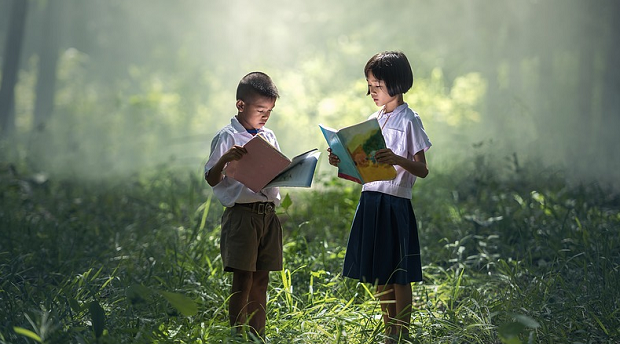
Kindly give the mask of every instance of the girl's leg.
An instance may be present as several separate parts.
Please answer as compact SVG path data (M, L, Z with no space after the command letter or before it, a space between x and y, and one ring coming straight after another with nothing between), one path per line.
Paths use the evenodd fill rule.
M409 333L409 328L411 320L412 304L412 291L411 284L391 284L389 285L378 286L377 290L381 305L387 335L394 338L407 338Z
M387 335L393 335L398 333L394 323L394 318L397 313L396 306L394 289L394 285L390 284L391 285L383 285L377 286L377 295L380 301L382 311L383 319L385 326Z
M402 338L407 338L409 334L409 327L411 322L412 306L412 288L410 283L405 284L394 284L395 303L397 331Z
M265 329L266 315L267 290L269 279L269 271L257 271L253 273L252 287L249 294L248 305L247 311L250 317L249 322L251 332L263 338Z
M247 309L248 299L253 282L253 273L248 271L236 270L233 273L233 279L231 291L231 296L229 300L229 317L230 325L238 332L242 331L240 326L246 324L247 314Z

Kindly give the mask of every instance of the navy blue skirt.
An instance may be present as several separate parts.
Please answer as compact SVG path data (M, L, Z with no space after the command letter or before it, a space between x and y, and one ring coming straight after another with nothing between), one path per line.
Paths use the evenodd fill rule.
M352 225L343 268L343 275L347 277L357 279L363 282L381 285L390 284L405 284L422 280L422 273L416 220L410 200L378 192L367 192L362 192Z

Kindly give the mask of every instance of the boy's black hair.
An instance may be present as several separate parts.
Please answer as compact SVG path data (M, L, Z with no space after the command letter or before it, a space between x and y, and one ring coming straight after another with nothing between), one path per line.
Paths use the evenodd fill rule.
M236 93L236 99L245 101L246 102L250 102L254 96L258 95L275 99L279 98L279 94L276 86L268 75L262 72L251 72L244 76L239 83Z
M374 55L367 63L364 68L364 73L367 78L370 71L379 80L383 80L386 85L388 93L392 97L398 94L405 93L413 86L413 74L407 58L402 52L396 51L386 51ZM370 94L370 89L368 89L367 95Z

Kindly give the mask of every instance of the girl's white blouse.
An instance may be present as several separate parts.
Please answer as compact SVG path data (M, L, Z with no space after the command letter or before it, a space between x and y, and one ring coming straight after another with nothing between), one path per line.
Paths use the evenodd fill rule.
M417 152L423 151L427 151L432 145L425 131L421 120L419 116L416 112L409 108L407 102L396 108L393 112L386 114L380 111L373 114L368 118L377 118L386 142L386 146L396 154L411 160ZM369 182L363 185L362 191L376 191L399 197L411 199L412 195L412 188L417 178L400 166L395 166L397 174L393 180Z

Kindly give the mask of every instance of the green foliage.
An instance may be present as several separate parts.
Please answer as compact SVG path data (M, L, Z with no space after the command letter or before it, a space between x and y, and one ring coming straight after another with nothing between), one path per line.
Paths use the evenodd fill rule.
M92 328L96 339L100 338L103 334L105 326L105 314L103 309L100 304L96 301L91 301L89 305L89 311L91 318Z
M243 72L236 72L233 80L230 71L198 65L190 56L179 56L172 60L184 69L197 68L194 73L173 73L148 64L127 66L122 78L102 81L89 78L93 62L87 54L73 48L63 51L59 59L54 112L42 127L35 129L31 105L35 98L37 64L35 58L24 68L18 87L16 111L17 129L10 142L0 141L8 161L27 161L30 169L41 171L63 178L78 178L85 181L124 178L131 174L157 170L163 164L184 169L193 168L209 154L209 141L218 129L225 125L235 113L234 98L236 84ZM334 76L349 68L346 57L335 60L321 54L302 57L297 65L268 71L283 93L267 125L277 133L281 147L286 155L293 156L306 149L317 148L324 150L326 146L318 128L319 122L331 127L340 127L361 121L378 109L366 95L366 82L360 70L353 77L334 80ZM434 143L439 145L450 135L433 135L433 133L462 133L464 128L477 122L485 93L485 82L480 74L472 73L457 77L454 82L446 81L440 68L436 68L429 77L416 77L416 87L407 94L407 101L421 114Z
M510 344L518 344L522 343L519 336L523 336L523 332L525 328L534 329L538 328L540 326L538 322L531 318L531 317L519 314L514 314L514 322L505 323L498 327L498 332L499 336L503 343ZM529 332L528 343L533 343L534 332Z
M196 170L208 152L209 139L234 115L234 89L244 72L259 69L271 74L282 95L269 122L287 156L324 144L317 123L338 127L358 122L377 110L367 96L362 67L371 54L387 49L402 49L409 57L415 73L415 86L404 98L420 114L435 147L428 159L433 173L416 184L414 200L424 260L424 283L414 285L414 343L617 342L619 337L619 197L600 184L570 185L566 180L576 172L587 171L588 180L617 180L617 122L613 88L617 34L613 0L596 7L575 0L567 6L560 0L517 2L511 1L450 3L398 1L390 6L374 2L306 2L232 3L228 1L157 3L145 0L128 2L73 1L54 22L64 24L58 63L53 114L43 126L34 126L33 112L39 68L39 42L46 5L59 2L41 1L30 7L26 44L15 92L15 133L0 141L0 343L212 343L237 341L228 336L226 309L230 279L222 270L219 254L219 221L222 211ZM314 190L290 190L281 206L285 238L285 270L271 275L268 332L274 342L369 343L383 340L379 307L371 287L341 278L340 272L350 224L361 188L333 177L333 170L317 176ZM504 157L501 148L539 154L548 161L519 163L516 155ZM574 167L565 174L529 165L547 166L564 160ZM259 16L269 25L254 25Z
M235 343L228 328L227 305L231 281L229 274L223 272L219 251L219 223L223 208L215 202L201 176L164 170L115 182L86 183L21 175L24 169L4 165L0 171L0 227L0 342L80 343ZM459 172L437 171L416 184L413 201L422 245L424 282L413 286L414 308L411 343L491 343L582 342L613 343L620 337L617 315L619 295L618 287L620 204L617 196L594 185L567 185L560 175L524 168L511 159L497 166L489 153L479 152L476 168L465 165ZM283 213L285 270L270 275L267 333L272 343L295 342L363 343L383 340L383 326L374 288L340 276L349 227L359 196L359 185L319 174L312 190L284 189Z

